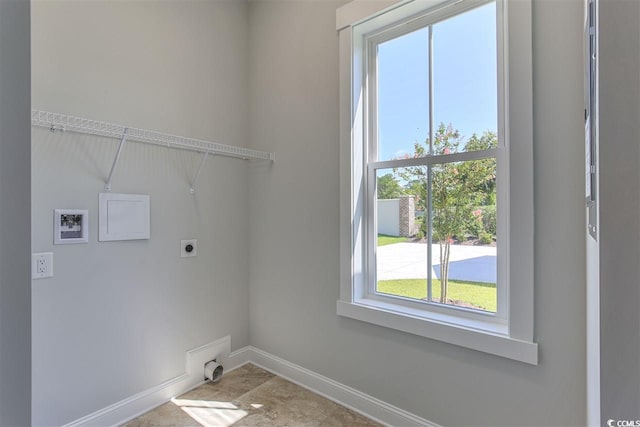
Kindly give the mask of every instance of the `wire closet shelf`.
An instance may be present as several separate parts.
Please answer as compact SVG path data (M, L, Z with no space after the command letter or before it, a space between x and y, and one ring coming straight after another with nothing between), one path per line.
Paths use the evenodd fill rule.
M70 131L94 135L121 139L126 135L127 141L134 141L168 147L244 159L275 161L275 153L266 152L190 138L104 122L39 110L32 110L31 120L33 126L46 127L53 131Z

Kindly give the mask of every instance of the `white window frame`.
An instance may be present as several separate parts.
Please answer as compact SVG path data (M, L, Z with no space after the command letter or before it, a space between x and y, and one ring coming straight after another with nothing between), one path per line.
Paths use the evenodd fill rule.
M372 213L373 185L365 185L375 179L375 168L369 163L368 140L371 125L367 111L372 91L368 89L369 77L376 68L367 66L367 51L372 41L379 42L373 35L401 24L409 29L415 21L434 22L484 4L490 0L422 0L378 1L356 0L337 10L337 23L340 39L341 238L340 245L341 269L341 288L337 308L339 315L537 365L538 351L534 338L533 299L533 179L531 24L531 0L495 0L498 19L498 75L499 121L498 125L499 147L484 155L496 156L498 167L498 237L498 277L502 284L498 289L498 312L494 314L379 295L371 291L372 263L375 259L374 237L370 236L374 219ZM461 153L450 155L452 159L469 160L483 153ZM394 161L375 162L377 168L394 167ZM406 34L406 30L400 29L394 34Z

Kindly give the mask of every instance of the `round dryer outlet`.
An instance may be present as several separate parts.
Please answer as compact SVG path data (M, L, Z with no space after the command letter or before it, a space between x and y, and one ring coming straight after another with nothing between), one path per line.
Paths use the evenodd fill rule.
M189 240L181 240L181 257L192 257L197 256L197 240L195 239L191 239Z

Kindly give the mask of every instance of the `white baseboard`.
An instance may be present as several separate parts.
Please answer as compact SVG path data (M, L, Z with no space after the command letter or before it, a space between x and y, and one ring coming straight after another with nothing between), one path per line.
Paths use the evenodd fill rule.
M64 427L99 426L118 426L148 411L169 401L171 398L186 392L204 383L204 363L217 357L221 359L227 372L239 366L234 360L242 361L242 357L230 358L230 335L186 352L186 360L185 373L179 375L160 384L65 425ZM237 351L233 353L244 354Z
M412 426L441 427L437 424L427 420L359 391L319 374L254 347L250 346L248 348L250 362L333 401L380 423L389 426Z
M439 427L439 425L422 418L340 383L252 346L248 346L229 353L230 337L223 338L187 352L187 364L185 373L156 386L67 424L63 427L98 426L118 426L170 400L171 398L186 392L202 384L203 380L202 374L195 366L200 366L202 361L214 354L220 354L223 361L225 374L247 363L252 363L378 422L384 425L410 427L416 426Z
M234 369L236 369L246 364L251 362L251 346L247 346L230 353L228 358L228 362L232 367L228 368L225 364L224 369L225 372L229 372Z
M192 388L190 378L187 374L183 374L167 381L157 386L144 391L100 410L65 425L64 427L101 426L118 426L168 401L174 396Z

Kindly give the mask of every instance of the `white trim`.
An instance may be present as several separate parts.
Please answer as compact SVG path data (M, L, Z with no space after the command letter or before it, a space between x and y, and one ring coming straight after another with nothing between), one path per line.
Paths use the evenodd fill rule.
M462 317L455 317L456 323L448 323L444 320L440 320L433 317L428 319L418 316L407 316L408 309L404 306L401 310L393 310L380 304L376 306L342 301L337 301L337 314L343 316L377 325L402 331L427 338L433 339L491 354L534 365L538 365L538 344L531 342L515 339L504 333L500 333L500 328L489 322L482 322ZM431 311L426 314L435 315ZM451 320L454 316L448 316Z
M505 137L509 144L509 162L507 162L509 181L509 195L507 199L509 204L508 225L509 240L502 238L500 244L505 245L510 259L505 267L509 276L509 302L510 336L520 340L534 342L534 225L533 124L532 0L505 2L505 30L508 40L503 40L506 52L505 62L508 66L505 93L507 103Z
M336 16L336 30L341 31L347 28L364 23L374 18L386 15L385 19L389 22L393 22L398 20L397 15L407 16L411 14L427 11L445 6L454 5L462 0L355 0L337 9ZM492 0L468 0L476 3L476 6ZM395 11L401 7L403 7L403 11ZM439 17L443 20L446 14Z
M401 5L414 0L358 0L349 3L337 9L336 16L336 30L340 31L350 26L355 22L359 22L365 19Z
M167 402L173 397L184 393L203 384L204 380L204 364L201 372L194 368L194 364L200 364L202 357L215 357L220 353L223 363L225 374L247 363L248 359L246 347L229 354L230 342L230 335L225 337L186 352L186 372L180 375L83 417L64 425L63 427L78 427L90 425L107 426L118 426L147 412Z
M254 347L248 347L250 354L250 362L260 367L307 389L384 425L389 426L401 426L405 427L416 426L441 427L437 424L425 419L331 379L293 363Z
M174 396L199 385L198 383L192 386L190 384L190 377L186 374L182 374L163 383L132 396L65 425L62 427L77 427L89 425L112 426L117 426L146 412L164 403Z
M346 190L355 187L352 181L351 168L352 149L351 138L351 124L349 120L341 119L339 124L340 128L339 141L340 177L339 175L340 191L339 225L340 245L339 251L340 259L340 299L345 300L352 294L351 283L351 275L354 270L352 251L351 245L353 232L350 220L354 211L351 193ZM339 114L341 118L351 116L351 67L341 63L339 74ZM351 28L346 28L339 33L339 58L351 57Z
M251 346L246 346L231 353L230 352L229 358L230 366L231 366L228 370L225 366L225 372L229 372L238 368L246 364L251 362Z

